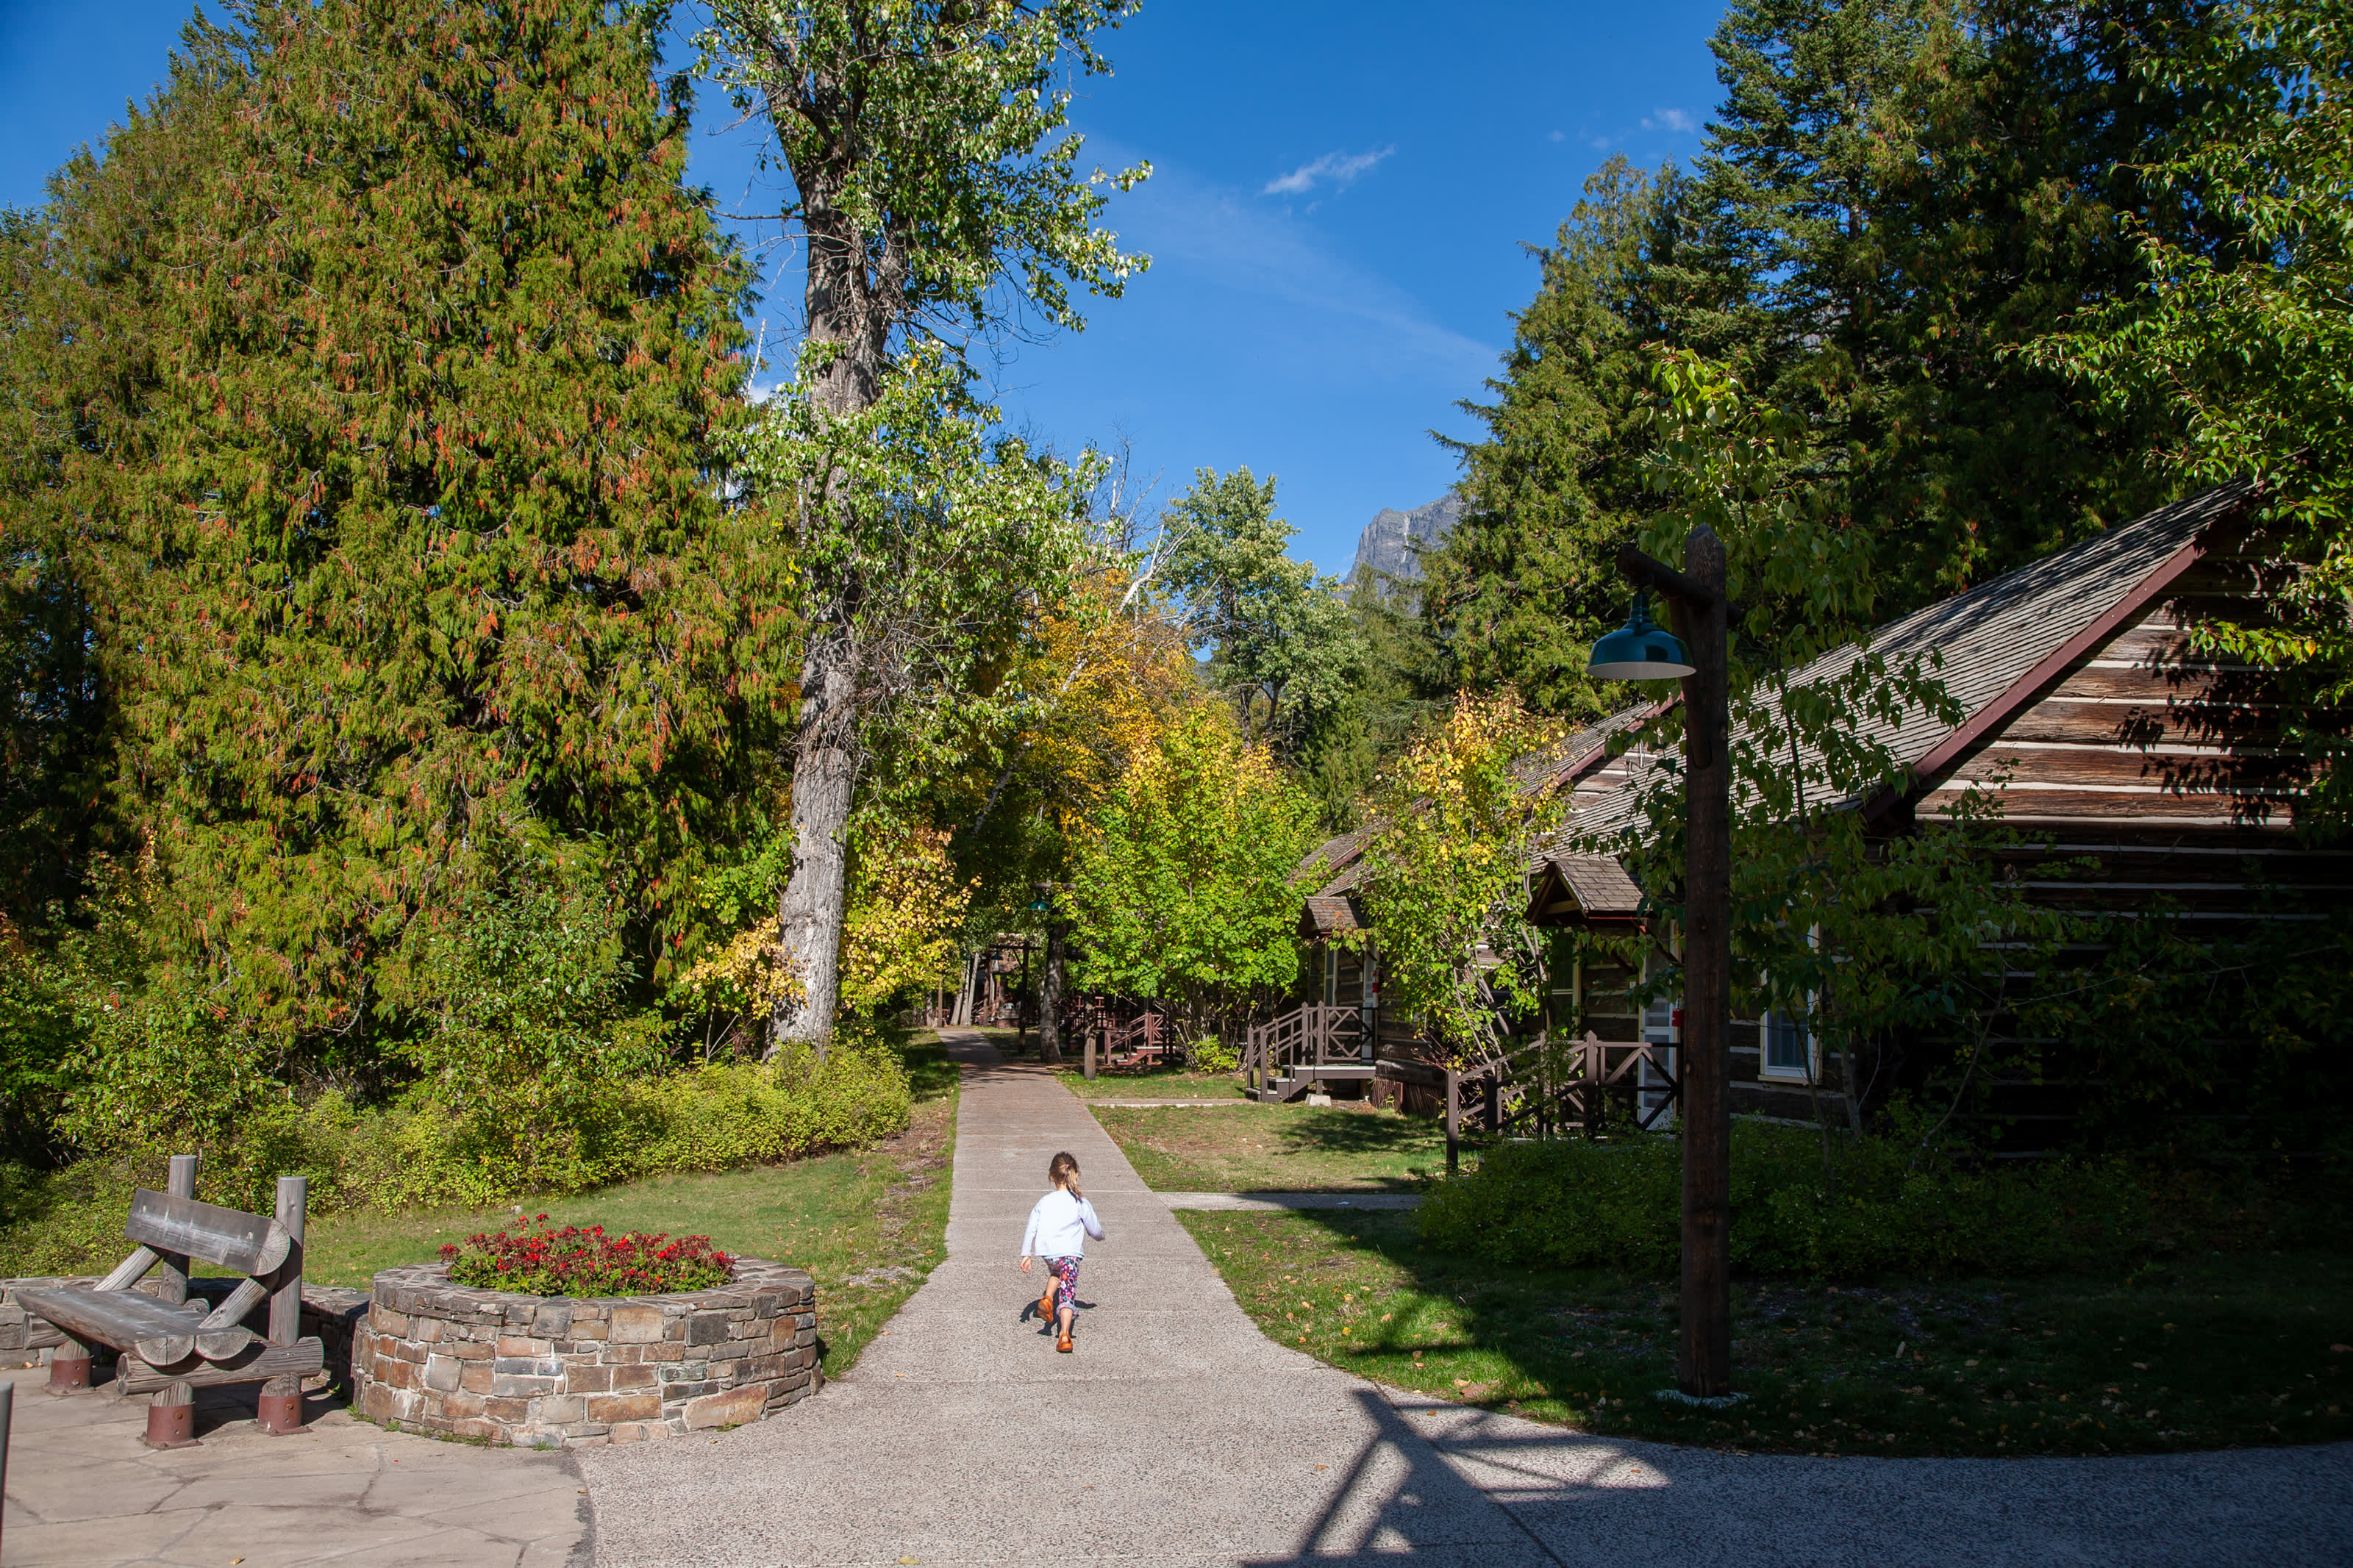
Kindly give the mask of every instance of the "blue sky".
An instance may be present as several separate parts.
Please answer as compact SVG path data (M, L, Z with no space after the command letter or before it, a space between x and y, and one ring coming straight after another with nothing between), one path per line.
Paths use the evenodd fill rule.
M1345 572L1361 527L1380 506L1412 507L1437 497L1456 477L1456 462L1427 432L1467 435L1473 426L1454 406L1491 374L1536 276L1520 244L1548 240L1597 163L1616 150L1647 165L1693 153L1717 94L1706 43L1722 5L1656 0L1633 11L1607 4L1220 3L1151 0L1105 44L1116 74L1082 83L1073 118L1092 163L1153 163L1155 177L1113 205L1106 221L1155 263L1120 301L1091 301L1087 332L1010 347L993 370L1008 420L1061 447L1127 439L1135 473L1173 495L1201 465L1278 474L1282 511L1301 530L1300 551L1325 572ZM156 80L188 5L185 0L111 0L102 5L0 0L0 202L37 202L47 174ZM748 131L699 138L695 168L728 205L758 208ZM771 291L772 330L790 331L797 301L789 288ZM702 118L714 132L729 118L717 94L705 94Z

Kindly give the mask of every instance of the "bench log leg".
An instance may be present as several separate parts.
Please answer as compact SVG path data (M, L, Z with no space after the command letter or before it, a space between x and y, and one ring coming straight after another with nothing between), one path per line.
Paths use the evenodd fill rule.
M64 1339L53 1350L49 1365L48 1392L54 1394L64 1394L88 1390L90 1385L91 1352L88 1347L69 1337Z
M301 1298L303 1238L306 1226L307 1177L281 1176L278 1181L275 1218L292 1237L292 1247L269 1304L269 1340L274 1345L291 1345L301 1337ZM281 1374L264 1383L257 1401L257 1425L267 1433L281 1436L307 1431L303 1422L301 1377Z
M257 1400L257 1424L264 1431L276 1436L292 1435L308 1430L303 1420L303 1398L301 1377L282 1374L269 1379L263 1384Z
M144 1444L152 1449L167 1449L196 1445L199 1440L195 1436L193 1388L186 1383L174 1383L151 1394Z

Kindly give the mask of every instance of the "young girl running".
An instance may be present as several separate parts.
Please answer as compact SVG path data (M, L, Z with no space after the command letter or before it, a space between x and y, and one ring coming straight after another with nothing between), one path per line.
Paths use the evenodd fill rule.
M1052 1316L1058 1328L1057 1352L1069 1354L1073 1349L1075 1289L1087 1237L1102 1241L1105 1235L1094 1210L1080 1190L1078 1163L1066 1152L1053 1155L1048 1173L1054 1190L1039 1199L1030 1214L1018 1266L1024 1273L1030 1271L1033 1257L1042 1257L1055 1279L1037 1303L1040 1318Z

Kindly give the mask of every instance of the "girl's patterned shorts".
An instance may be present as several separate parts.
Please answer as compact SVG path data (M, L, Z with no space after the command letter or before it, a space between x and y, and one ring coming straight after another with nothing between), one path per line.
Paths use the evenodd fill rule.
M1076 1287L1082 1258L1075 1256L1047 1258L1046 1262L1055 1277L1054 1305L1057 1311L1066 1307L1074 1308Z

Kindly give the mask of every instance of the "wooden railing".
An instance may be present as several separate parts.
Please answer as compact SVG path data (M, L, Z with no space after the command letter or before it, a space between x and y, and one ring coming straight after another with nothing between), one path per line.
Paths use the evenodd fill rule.
M1115 1067L1155 1063L1164 1058L1166 1049L1163 1015L1145 1012L1124 1023L1106 1021L1103 1033L1104 1051L1108 1065Z
M1264 1091L1276 1078L1293 1076L1291 1069L1301 1065L1323 1066L1334 1061L1356 1062L1363 1059L1364 1024L1363 1008L1354 1005L1305 1004L1264 1024L1251 1026L1246 1035L1242 1065L1253 1091Z
M1511 1072L1484 1075L1479 1091L1482 1100L1481 1121L1492 1131L1546 1137L1571 1130L1598 1137L1615 1119L1645 1131L1662 1122L1680 1100L1680 1082L1671 1064L1672 1046L1639 1041L1603 1041L1588 1031L1584 1038L1524 1051L1511 1065Z

